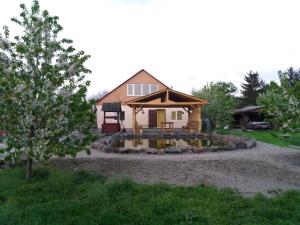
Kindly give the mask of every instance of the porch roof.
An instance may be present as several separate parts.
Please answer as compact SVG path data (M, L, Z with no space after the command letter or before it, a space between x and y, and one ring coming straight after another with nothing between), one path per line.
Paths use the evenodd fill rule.
M182 107L197 106L209 104L206 100L200 99L196 97L180 92L176 91L172 89L167 88L150 94L135 99L127 102L125 103L131 107L156 108L159 107L169 108L180 107Z

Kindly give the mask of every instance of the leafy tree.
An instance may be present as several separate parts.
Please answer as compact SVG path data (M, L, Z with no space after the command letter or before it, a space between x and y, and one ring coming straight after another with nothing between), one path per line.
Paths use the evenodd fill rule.
M63 156L68 155L75 156L77 152L84 150L88 151L87 145L91 140L92 136L90 130L94 117L90 105L85 98L89 81L85 81L85 74L91 72L83 65L89 57L82 51L76 51L70 39L61 39L57 36L63 28L58 24L58 17L49 15L48 10L41 11L39 1L34 1L29 10L24 4L20 5L22 11L19 18L12 18L13 22L17 24L22 30L21 36L10 37L8 27L4 26L4 33L0 35L0 121L0 129L5 130L7 134L7 151L11 157L18 158L26 155L26 179L30 180L32 173L32 160L47 160L53 155Z
M256 101L259 94L263 92L265 84L259 77L259 73L257 72L250 71L245 77L245 83L242 83L241 88L242 86L241 94L242 92L241 105L243 106L256 105L257 102Z
M296 128L300 128L300 101L294 96L296 95L291 94L287 85L285 85L287 80L286 81L284 77L280 77L281 82L281 86L278 86L275 82L270 84L266 92L259 95L258 99L258 103L265 106L263 109L268 116L274 127L282 131L282 137L284 138L288 137L290 132L294 132Z
M234 111L235 105L235 97L232 95L238 90L232 83L220 82L215 83L211 82L202 88L198 90L193 90L192 93L195 96L208 100L209 104L203 108L203 112L202 115L204 118L208 118L213 128L218 127L223 127L230 124L233 118L232 116Z
M278 71L278 75L280 79L281 83L281 86L285 87L289 94L294 95L299 101L300 99L300 69L297 70L299 71L295 71L291 66L287 71L283 72L282 71Z

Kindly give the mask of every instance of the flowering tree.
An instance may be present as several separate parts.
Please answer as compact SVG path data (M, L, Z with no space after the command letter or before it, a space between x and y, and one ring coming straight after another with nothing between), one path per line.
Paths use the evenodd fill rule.
M282 137L284 138L289 136L289 132L293 132L295 129L300 127L300 103L294 95L290 94L287 89L283 86L279 87L268 89L265 93L260 95L258 99L258 103L265 106L264 109L265 113L269 116L270 120L275 127L282 131Z
M213 128L218 127L223 127L230 124L233 119L233 114L235 106L235 99L233 94L238 90L232 83L220 82L215 83L211 82L202 88L198 90L192 90L192 94L200 98L208 100L209 104L203 108L203 117L208 118Z
M12 18L13 22L17 24L23 31L21 36L10 37L9 29L5 25L3 34L0 35L0 130L5 130L7 135L7 153L16 158L22 155L26 156L26 179L30 180L32 173L32 160L48 159L53 155L63 156L68 155L75 156L79 150L88 150L87 145L91 140L92 136L89 130L95 117L91 111L91 105L86 101L85 96L89 82L84 80L85 74L91 72L83 65L89 57L82 51L76 51L72 45L72 40L58 38L59 33L62 29L58 22L58 17L49 15L48 11L40 11L39 1L34 1L29 10L24 4L20 5L22 11L19 18Z

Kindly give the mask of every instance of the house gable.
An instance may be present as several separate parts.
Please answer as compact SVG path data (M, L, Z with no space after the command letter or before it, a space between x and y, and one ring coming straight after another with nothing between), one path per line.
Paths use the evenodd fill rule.
M110 92L98 100L97 101L97 105L102 105L103 103L112 102L119 102L124 105L126 101L127 102L135 99L139 97L140 96L128 96L127 93L127 84L157 84L158 86L158 91L161 90L168 88L167 86L153 76L143 69L142 69L124 82L118 86Z

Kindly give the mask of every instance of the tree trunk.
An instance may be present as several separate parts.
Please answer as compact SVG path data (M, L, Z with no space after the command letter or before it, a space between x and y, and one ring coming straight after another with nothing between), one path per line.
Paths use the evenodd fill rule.
M26 166L26 181L30 181L32 177L32 159L31 157L27 155Z

